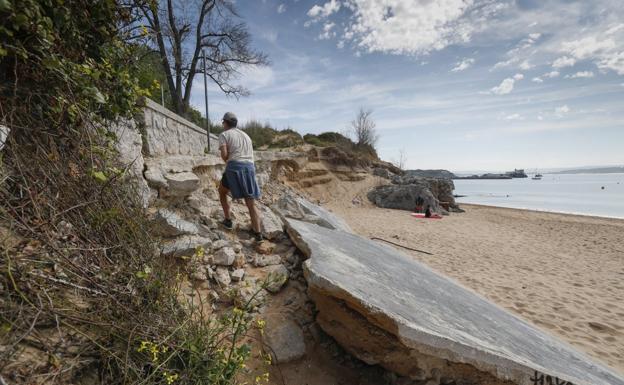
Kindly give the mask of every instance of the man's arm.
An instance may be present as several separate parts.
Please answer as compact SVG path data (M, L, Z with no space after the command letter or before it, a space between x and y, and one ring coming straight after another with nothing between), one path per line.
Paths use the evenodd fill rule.
M228 145L224 144L219 147L221 157L225 163L226 162L227 162L229 154L228 153L227 146Z

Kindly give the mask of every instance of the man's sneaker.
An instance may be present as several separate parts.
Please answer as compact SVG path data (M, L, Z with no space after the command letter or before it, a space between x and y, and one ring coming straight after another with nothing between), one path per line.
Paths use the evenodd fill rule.
M231 230L232 228L233 230L233 223L231 219L225 219L221 222L224 227Z
M264 240L264 238L261 232L254 232L253 236L256 242L260 242Z

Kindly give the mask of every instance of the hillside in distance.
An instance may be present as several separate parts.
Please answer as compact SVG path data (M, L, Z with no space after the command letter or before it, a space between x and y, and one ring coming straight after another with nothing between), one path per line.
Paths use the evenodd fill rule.
M596 168L578 169L574 169L552 172L549 174L595 174L618 173L624 173L624 167L614 166L612 167L602 167Z

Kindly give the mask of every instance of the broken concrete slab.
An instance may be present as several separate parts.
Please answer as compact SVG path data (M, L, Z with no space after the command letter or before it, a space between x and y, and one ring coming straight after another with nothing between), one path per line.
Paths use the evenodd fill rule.
M304 264L304 273L309 285L309 294L315 302L318 310L317 322L347 350L369 364L379 364L403 376L426 381L437 378L473 381L475 383L504 384L507 380L522 385L545 384L605 385L624 385L624 378L552 336L547 334L455 282L439 274L395 249L343 231L337 231L297 220L288 219L289 234L293 234L306 245L300 249L310 257Z
M263 205L258 206L262 220L262 232L269 240L273 240L283 234L283 224L281 220L272 210L267 207Z
M346 222L337 216L327 210L304 199L291 194L286 194L281 197L272 208L286 223L286 218L290 218L316 224L329 229L335 229L350 232L352 231Z

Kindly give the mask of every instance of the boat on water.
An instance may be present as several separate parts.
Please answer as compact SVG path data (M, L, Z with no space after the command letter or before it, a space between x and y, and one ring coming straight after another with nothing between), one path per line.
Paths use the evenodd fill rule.
M537 173L539 174L535 174L532 178L534 180L541 180L543 176L544 175Z

